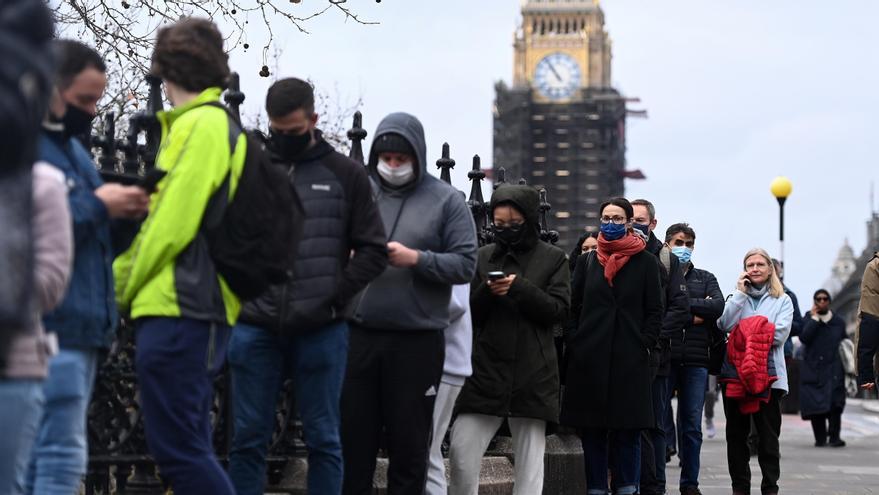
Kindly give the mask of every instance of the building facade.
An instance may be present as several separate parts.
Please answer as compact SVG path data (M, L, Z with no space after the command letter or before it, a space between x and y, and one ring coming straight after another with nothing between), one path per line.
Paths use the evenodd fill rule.
M583 231L597 231L600 203L611 196L624 196L625 140L626 105L620 93L611 87L611 42L604 25L604 14L596 0L524 0L522 8L522 24L514 36L514 71L512 88L501 82L497 84L494 111L494 175L497 180L499 168L504 168L507 183L523 179L529 184L546 189L552 206L550 227L560 232L560 247L569 248Z

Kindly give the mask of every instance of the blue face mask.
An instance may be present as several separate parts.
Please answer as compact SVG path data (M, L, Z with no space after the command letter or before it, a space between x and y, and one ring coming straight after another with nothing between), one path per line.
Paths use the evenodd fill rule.
M627 228L625 224L615 224L611 222L606 223L601 223L600 230L602 234L606 240L611 241L617 240L623 237L627 233Z
M645 224L643 224L633 223L632 227L637 230L638 230L643 233L644 237L649 238L650 234L649 225Z
M692 255L693 249L685 246L676 246L671 248L671 252L676 255L682 264L686 264L689 263Z

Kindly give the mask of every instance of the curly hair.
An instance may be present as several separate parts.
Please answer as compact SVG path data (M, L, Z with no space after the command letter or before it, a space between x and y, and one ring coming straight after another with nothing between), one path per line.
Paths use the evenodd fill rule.
M187 91L200 92L210 87L226 87L230 71L228 64L228 56L223 49L223 37L216 25L207 19L189 17L182 19L174 24L160 29L157 36L155 48L152 57L151 70L154 75L178 85Z

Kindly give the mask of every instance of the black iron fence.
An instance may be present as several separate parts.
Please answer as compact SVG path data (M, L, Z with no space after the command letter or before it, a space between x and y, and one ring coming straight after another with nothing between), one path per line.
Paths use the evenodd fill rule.
M133 327L126 321L121 321L116 341L100 367L88 413L89 464L85 484L85 494L111 493L144 494L162 493L162 487L153 462L147 452L134 365L135 352ZM99 135L85 136L83 140L93 152L103 178L108 181L132 184L154 167L160 140L160 127L155 113L163 109L160 80L148 76L150 89L146 109L129 117L125 137L117 138L113 114L104 115L104 127ZM288 379L278 400L275 429L269 451L269 485L278 485L290 459L306 455L300 428L296 420L292 381ZM232 434L231 415L231 394L228 376L225 369L216 380L212 418L214 444L218 458L225 463L228 459ZM487 174L481 168L480 156L472 158L472 167L468 174L471 186L467 202L475 222L480 246L492 242L490 211L483 195L483 183ZM367 135L360 112L356 112L347 135L351 142L349 157L364 164L363 142ZM551 208L545 190L540 190L540 214L541 240L555 244L560 234L548 227L547 214ZM224 97L225 104L237 115L245 96L240 90L237 77L234 73ZM446 142L442 148L442 155L436 162L441 179L451 184L451 171L457 162L451 158L449 146ZM495 169L494 188L506 182L504 168Z

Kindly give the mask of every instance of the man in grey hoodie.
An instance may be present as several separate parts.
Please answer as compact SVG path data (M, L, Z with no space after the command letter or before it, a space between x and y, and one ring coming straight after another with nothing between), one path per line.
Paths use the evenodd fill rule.
M343 494L372 494L372 483L381 432L385 431L389 456L388 493L420 495L425 487L434 403L443 370L444 356L444 330L449 324L449 310L452 285L469 283L475 271L477 243L473 219L459 192L427 172L426 148L423 127L415 117L403 112L386 116L378 126L369 156L368 167L374 194L388 240L389 265L384 273L367 286L353 303L348 366L342 397L342 438L345 476Z

